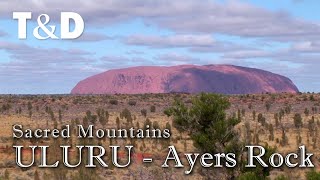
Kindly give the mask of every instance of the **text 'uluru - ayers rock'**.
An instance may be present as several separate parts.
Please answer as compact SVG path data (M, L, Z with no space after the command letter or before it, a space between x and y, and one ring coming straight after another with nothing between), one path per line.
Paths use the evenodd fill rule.
M205 65L201 66L193 65L180 65L178 66L143 66L120 69L110 70L100 74L95 75L81 81L72 89L71 94L131 94L154 93L165 93L178 92L191 93L208 92L226 94L248 94L268 92L273 93L286 92L295 93L299 91L292 81L288 78L283 76L259 69L243 67L231 65Z

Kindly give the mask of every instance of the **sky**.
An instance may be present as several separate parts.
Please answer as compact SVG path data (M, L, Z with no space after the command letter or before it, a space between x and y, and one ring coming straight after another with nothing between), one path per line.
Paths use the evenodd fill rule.
M270 0L266 1L256 0L158 0L89 0L31 0L27 1L13 0L2 0L0 4L0 94L67 94L81 80L88 77L111 69L138 66L167 66L185 64L195 64L199 65L214 64L229 64L257 68L283 75L291 79L297 86L301 92L320 92L320 13L319 9L320 1L316 0ZM55 25L59 36L59 21L61 12L75 12L81 15L85 23L85 29L81 37L73 40L39 40L33 37L33 29L37 27L37 16L44 13L49 15L51 22L47 25ZM21 41L18 37L18 22L12 18L12 12L32 12L33 19L28 21L27 39Z

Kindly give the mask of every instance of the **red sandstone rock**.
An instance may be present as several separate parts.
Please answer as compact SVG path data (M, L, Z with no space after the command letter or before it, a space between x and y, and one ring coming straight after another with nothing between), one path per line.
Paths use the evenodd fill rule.
M209 92L228 94L246 94L268 92L272 93L285 92L296 93L298 90L291 80L283 76L257 69L228 65L206 65L202 66L190 65L182 65L169 67L161 66L145 66L111 70L90 77L79 82L71 91L72 94L130 94L153 93L159 93L182 92L190 93Z

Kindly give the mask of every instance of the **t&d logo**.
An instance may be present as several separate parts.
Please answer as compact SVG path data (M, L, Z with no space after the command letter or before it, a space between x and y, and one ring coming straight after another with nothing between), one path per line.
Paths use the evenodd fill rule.
M37 22L38 26L34 28L33 33L34 37L40 40L51 39L75 39L79 37L80 37L84 30L84 22L82 18L78 13L70 12L61 12L60 31L60 37L55 36L56 26L52 25L47 25L50 23L50 19L49 15L45 14L42 14L37 17ZM18 38L21 39L27 39L27 28L28 20L32 20L32 12L13 12L13 19L16 19L18 22ZM70 20L74 20L74 26L73 31L70 31ZM41 29L45 35L39 33Z

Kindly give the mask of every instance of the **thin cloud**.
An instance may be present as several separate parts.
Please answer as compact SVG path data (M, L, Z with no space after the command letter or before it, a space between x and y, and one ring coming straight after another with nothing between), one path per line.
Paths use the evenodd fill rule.
M70 85L74 84L81 79L98 72L92 69L82 69L86 66L94 66L95 60L91 58L92 53L79 49L70 49L66 50L57 48L42 48L34 47L24 44L18 44L4 41L0 41L0 50L4 50L10 57L10 62L0 62L0 79L2 90L1 88L1 93L44 93L43 91L44 87L52 87L46 89L46 93L65 93L70 91L72 87ZM10 86L5 86L5 84L10 84Z
M244 37L273 38L286 38L293 39L308 36L315 36L319 39L320 29L319 24L312 22L296 18L283 11L271 11L248 3L237 1L218 2L207 0L202 1L194 0L182 0L172 1L166 0L162 1L144 0L146 1L134 0L125 1L107 0L77 1L75 0L66 1L62 0L51 1L47 0L39 1L28 1L13 0L9 1L0 1L0 16L8 18L12 11L32 11L36 14L45 12L57 16L60 11L74 11L80 13L87 23L94 24L98 26L107 26L113 23L119 23L138 18L142 19L146 23L151 24L180 33L186 32L193 33L219 33Z
M0 31L0 37L4 37L8 35L7 33L1 30Z
M304 42L299 42L292 44L291 49L291 50L295 52L314 53L319 53L320 51L320 41L302 41Z
M219 41L215 40L212 36L207 34L203 35L179 34L162 36L152 35L133 35L126 37L122 38L124 43L128 45L143 46L153 48L188 48L190 51L195 52L211 53L214 52L223 52L239 50L253 50L254 48L225 41Z
M194 35L182 34L180 35L165 36L161 36L149 35L150 36L142 35L136 35L130 36L126 38L125 43L129 45L135 45L146 46L162 48L181 47L202 46L212 46L215 42L215 41L211 35Z
M201 59L193 57L186 55L179 54L175 53L165 53L167 54L162 54L156 57L156 60L161 62L165 64L175 65L180 64L197 64L201 62Z
M99 33L86 32L81 35L83 36L81 36L75 40L73 41L80 42L96 42L108 40L112 39L112 37L107 36L103 34Z

